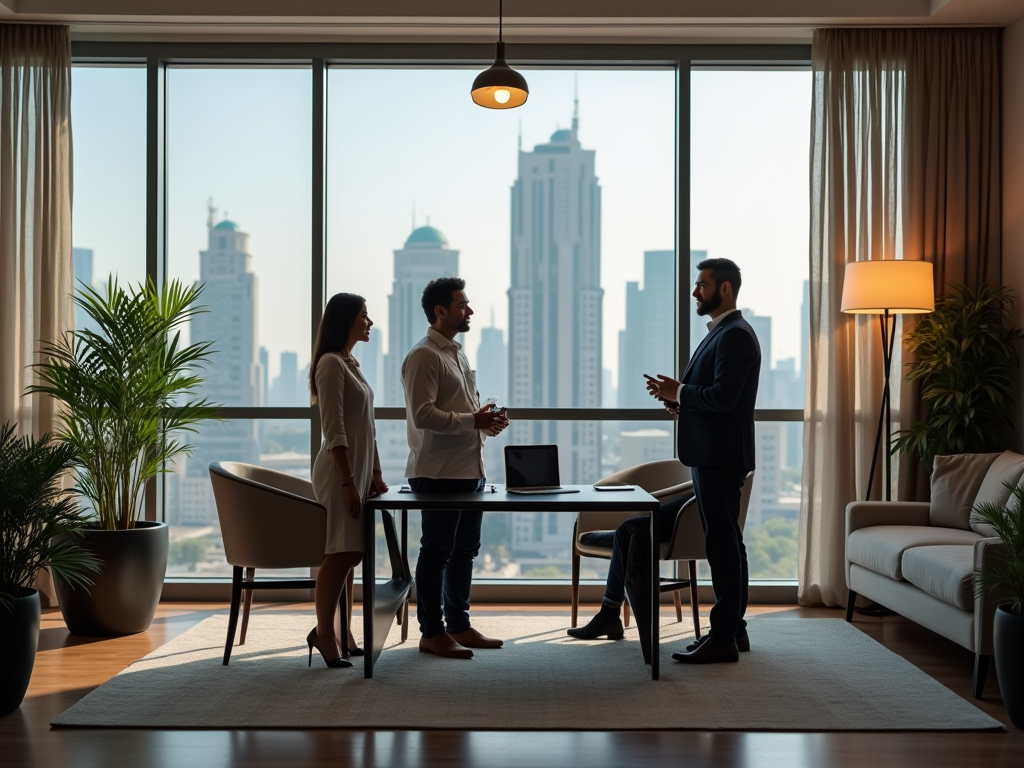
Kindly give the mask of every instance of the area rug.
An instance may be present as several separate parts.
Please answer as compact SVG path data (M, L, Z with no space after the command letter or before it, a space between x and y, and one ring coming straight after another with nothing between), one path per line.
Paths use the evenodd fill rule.
M692 624L666 623L662 629L662 678L654 682L642 660L635 628L628 630L624 641L580 641L567 638L565 618L523 615L475 617L474 624L484 633L506 639L504 649L478 652L472 660L447 660L418 652L416 641L402 643L396 626L370 680L363 678L361 663L350 669L328 669L314 650L313 667L308 669L304 637L313 623L312 615L253 615L245 647L236 647L228 668L221 664L227 617L212 616L134 664L57 717L53 726L215 729L292 728L523 730L648 730L657 729L827 731L840 730L981 730L1002 728L1001 724L843 620L754 618L748 625L752 649L736 663L686 667L669 659L692 635Z

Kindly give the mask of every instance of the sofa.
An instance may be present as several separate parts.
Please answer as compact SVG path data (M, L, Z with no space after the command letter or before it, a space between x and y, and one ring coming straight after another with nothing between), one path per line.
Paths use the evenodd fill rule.
M856 596L861 595L963 646L975 654L972 694L980 699L993 649L992 628L995 607L1002 599L998 594L975 597L973 573L1003 545L993 530L971 512L976 505L989 501L1005 506L1010 500L1010 491L1005 484L1017 485L1024 474L1024 456L1010 452L935 457L931 476L931 502L853 502L846 507L846 578L849 591L846 620L852 622Z

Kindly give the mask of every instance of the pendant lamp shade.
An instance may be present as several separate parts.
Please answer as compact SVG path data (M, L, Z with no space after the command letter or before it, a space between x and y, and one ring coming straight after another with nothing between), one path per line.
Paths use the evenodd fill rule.
M527 82L521 74L510 67L505 60L505 44L500 40L497 44L496 57L493 65L479 74L474 80L471 91L472 100L480 106L492 109L508 109L520 106L527 101L529 91Z

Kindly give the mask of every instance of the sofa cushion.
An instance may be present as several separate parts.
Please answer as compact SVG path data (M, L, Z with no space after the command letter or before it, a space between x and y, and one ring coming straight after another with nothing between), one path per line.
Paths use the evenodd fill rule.
M992 503L1005 508L1012 492L1004 483L1014 486L1018 484L1024 474L1024 456L1007 450L995 459L985 475L974 502L975 507L983 503ZM997 535L995 530L982 519L972 508L969 520L971 529L985 537L993 537Z
M931 505L929 513L930 521L933 526L971 530L970 521L971 509L983 481L990 466L1000 454L962 454L934 457L931 481Z
M917 546L903 553L902 564L903 578L929 595L965 610L972 610L974 604L973 591L974 547L970 545Z
M847 540L847 558L852 562L893 579L903 580L902 561L904 553L911 548L937 545L963 545L970 548L981 536L973 532L950 528L938 528L930 526L914 526L892 525L866 527L852 532Z

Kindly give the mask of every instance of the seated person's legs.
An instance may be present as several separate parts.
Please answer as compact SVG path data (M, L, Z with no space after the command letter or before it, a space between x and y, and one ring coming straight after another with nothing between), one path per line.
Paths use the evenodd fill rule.
M581 639L592 639L606 635L611 639L620 639L625 632L619 615L625 598L625 578L628 555L633 538L639 536L638 546L649 545L650 519L646 515L628 519L615 531L612 543L612 556L607 576L605 593L600 611L586 626L568 629L568 635ZM664 504L655 515L659 542L668 541L671 537L677 515L681 507L691 497L687 496Z

